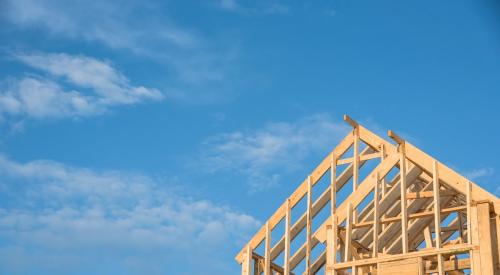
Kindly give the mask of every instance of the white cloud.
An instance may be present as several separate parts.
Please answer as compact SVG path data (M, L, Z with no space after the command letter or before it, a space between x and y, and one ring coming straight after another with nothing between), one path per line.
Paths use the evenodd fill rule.
M151 3L140 3L132 1L122 1L118 4L111 1L74 1L70 4L61 0L48 0L44 1L28 0L16 0L14 1L7 1L6 8L7 19L11 22L20 26L27 27L44 28L55 34L75 38L101 42L112 48L126 48L139 53L152 53L151 44L167 46L190 47L197 43L196 38L189 32L171 24L159 24L155 20L158 8ZM140 10L149 13L146 17L137 20L137 14Z
M207 140L204 146L205 152L202 160L206 168L212 171L222 170L229 171L236 171L248 177L249 182L254 190L266 189L279 183L281 173L296 169L302 165L305 159L315 153L323 154L332 148L350 129L343 123L338 123L325 114L320 114L303 118L293 123L287 122L270 123L261 129L256 129L245 131L239 131L217 135Z
M482 168L474 169L469 171L465 171L464 174L465 176L471 180L476 180L485 177L490 176L494 174L494 169L490 167L484 167Z
M231 263L233 254L257 227L259 223L252 217L206 200L198 200L181 195L165 188L164 182L147 176L115 171L101 172L69 166L51 161L34 161L21 164L3 156L0 159L0 185L2 205L0 209L0 240L3 244L0 250L0 273L23 274L35 270L52 274L85 273L87 264L92 263L93 272L129 274L167 274L174 270L171 266L183 266L188 274L227 274L235 272L236 265ZM209 266L196 266L197 260Z
M37 118L57 117L77 117L95 115L107 110L111 106L138 103L147 100L157 101L163 99L163 94L158 90L144 87L130 85L128 78L123 75L106 62L85 56L74 56L61 53L57 54L38 53L36 54L18 54L14 56L26 64L49 74L54 80L40 77L25 77L19 80L12 81L5 91L0 91L0 115L25 116ZM74 90L67 90L55 81L61 78L69 84L80 89L92 91L86 93Z
M158 90L142 87L143 86L135 87L131 86L128 79L106 62L85 56L75 56L62 53L57 54L18 54L17 58L21 61L33 67L47 72L57 77L63 77L71 83L84 88L91 88L99 97L99 101L103 104L107 105L120 104L129 104L137 102L144 99L160 100L164 97Z
M233 62L238 50L238 38L234 36L218 35L205 36L199 31L176 25L168 3L154 3L150 1L85 1L79 0L69 3L61 0L7 0L3 13L7 26L15 29L41 30L50 42L59 43L60 39L67 39L92 43L92 47L100 44L112 49L119 54L122 49L148 59L144 61L160 64L163 72L158 78L165 81L161 89L173 100L190 103L205 103L226 98L232 89L228 88L236 78L227 76L237 73L238 69Z
M250 5L243 5L237 0L218 0L217 5L222 9L227 11L243 13L244 14L286 14L290 12L290 8L287 6L276 1L252 1Z

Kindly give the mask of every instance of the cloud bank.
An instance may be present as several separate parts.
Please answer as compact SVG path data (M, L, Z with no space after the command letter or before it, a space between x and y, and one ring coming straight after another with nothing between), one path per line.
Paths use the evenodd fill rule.
M331 149L350 129L343 123L334 120L327 114L317 114L300 119L294 122L275 122L269 123L262 128L245 131L238 131L217 135L210 138L204 144L204 154L202 158L205 168L212 172L221 171L232 171L245 176L254 191L263 190L278 185L282 174L300 168L308 157L314 154L323 154Z
M11 80L0 93L0 116L4 115L23 117L44 118L81 117L99 114L107 110L112 106L135 104L146 101L163 101L164 95L157 89L131 85L130 80L105 61L81 55L70 55L62 53L34 53L32 54L15 54L14 58L48 75L49 76L27 76L20 79Z
M0 155L0 198L4 202L0 212L0 273L13 274L26 274L34 271L51 274L84 274L97 270L102 274L169 274L173 266L183 265L188 274L228 274L236 272L237 266L228 264L239 247L260 223L250 216L206 200L193 199L168 190L164 181L141 175L115 171L100 171L68 166L57 162L42 160L20 163ZM83 268L92 262L88 270ZM198 260L205 266L197 265Z

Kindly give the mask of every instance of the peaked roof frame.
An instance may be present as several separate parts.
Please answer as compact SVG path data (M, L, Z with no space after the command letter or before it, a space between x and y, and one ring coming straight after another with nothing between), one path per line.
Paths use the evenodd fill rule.
M424 261L426 257L436 256L439 272L445 270L450 257L444 255L473 251L473 234L468 233L474 228L473 220L479 219L476 204L485 201L499 221L497 228L500 232L500 203L498 198L425 153L390 130L387 135L397 144L391 143L375 134L345 115L344 119L353 129L323 160L287 199L282 204L238 254L235 259L242 265L242 274L251 274L253 260L253 274L270 275L272 271L288 275L302 262L305 267L304 275L314 274L326 265L326 274L346 274L348 268L354 273L366 274L376 264L377 268L383 268L383 263L404 258L410 254L419 259L420 265L430 270L433 265ZM330 215L316 231L312 231L312 221L323 208L330 204ZM330 184L314 201L311 195L313 187L326 175L330 174ZM303 199L307 200L306 210L295 222L291 222L291 210ZM366 162L380 158L380 163L361 180L359 170ZM351 180L353 185L353 192L339 204L336 193ZM271 232L284 219L286 232L272 245ZM292 255L290 245L302 231L306 231L306 239ZM313 261L311 251L321 242L327 246ZM457 213L444 230L441 224L453 213ZM259 255L253 251L263 243L265 255ZM274 261L283 254L283 265L278 265ZM457 231L460 236L459 240L448 240ZM337 175L337 168L345 163L347 167ZM364 205L364 200L371 195L375 198ZM462 268L471 268L472 264L464 262ZM418 248L424 241L428 250ZM351 148L353 157L345 157ZM367 144L360 153L360 143ZM451 242L454 246L451 252L447 250ZM472 262L479 267L477 256ZM395 167L398 172L396 176L391 172ZM436 237L432 240L432 231Z

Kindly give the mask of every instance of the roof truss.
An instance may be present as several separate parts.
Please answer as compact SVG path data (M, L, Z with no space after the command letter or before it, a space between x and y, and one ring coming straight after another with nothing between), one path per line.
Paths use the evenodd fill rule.
M236 257L242 268L242 275L259 274L317 274L321 269L327 274L396 274L422 274L436 272L440 274L468 274L463 271L473 269L475 274L500 274L498 245L491 242L498 242L496 231L500 232L499 201L496 197L414 146L390 130L388 135L396 144L391 143L368 130L349 117L344 115L344 120L353 127L352 131L333 149L266 222ZM279 238L272 240L274 230L284 220L284 232ZM322 190L312 189L322 180L329 180L327 187ZM352 184L352 192L342 195L348 186ZM297 219L292 221L292 211L298 211ZM300 200L306 200L305 207L299 207ZM318 192L317 199L313 199L312 192ZM263 252L257 253L258 248L262 248ZM314 228L313 224L322 224ZM490 212L494 219L490 220Z

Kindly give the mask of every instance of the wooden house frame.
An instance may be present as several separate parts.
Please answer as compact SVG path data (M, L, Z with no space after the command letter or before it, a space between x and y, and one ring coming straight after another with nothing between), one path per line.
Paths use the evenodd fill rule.
M498 198L390 131L388 135L395 143L389 142L363 127L347 115L343 119L352 126L352 130L281 205L237 255L235 260L242 265L242 275L261 274L267 275L314 274L340 275L345 274L396 274L400 275L427 274L466 274L483 275L500 274L500 204ZM315 187L320 180L328 180L322 191ZM353 190L341 198L339 191L344 188ZM305 200L303 210L296 206ZM278 233L277 224L284 228ZM362 172L364 165L370 170ZM326 216L317 214L326 211ZM320 225L313 228L313 223Z

